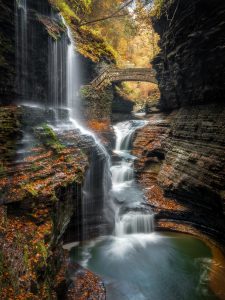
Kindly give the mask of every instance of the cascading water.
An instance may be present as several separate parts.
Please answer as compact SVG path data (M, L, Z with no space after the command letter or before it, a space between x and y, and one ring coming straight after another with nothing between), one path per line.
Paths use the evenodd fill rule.
M128 121L119 123L114 126L114 130L116 134L116 141L115 154L119 157L119 161L117 160L116 164L111 167L112 177L112 194L114 199L115 217L115 235L118 236L135 233L151 233L154 228L154 218L150 211L146 211L143 206L144 198L142 193L135 182L134 175L134 166L133 166L135 157L130 154L133 135L137 129L143 127L146 123L146 121L133 120L135 121Z
M68 46L67 61L67 106L69 107L70 111L70 116L72 120L79 120L80 115L79 114L81 110L80 100L79 93L79 89L81 84L80 79L80 71L79 64L76 52L75 51L75 44L71 31L69 27L67 27L68 36L70 42Z

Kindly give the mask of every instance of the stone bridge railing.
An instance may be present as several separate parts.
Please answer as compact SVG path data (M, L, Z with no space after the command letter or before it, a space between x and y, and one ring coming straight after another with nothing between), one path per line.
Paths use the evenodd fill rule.
M91 82L91 86L95 89L98 90L106 88L109 85L115 82L134 81L150 82L153 83L157 84L157 81L155 77L155 72L153 69L149 68L134 68L120 69L115 67L113 68L108 68L105 70L96 78Z

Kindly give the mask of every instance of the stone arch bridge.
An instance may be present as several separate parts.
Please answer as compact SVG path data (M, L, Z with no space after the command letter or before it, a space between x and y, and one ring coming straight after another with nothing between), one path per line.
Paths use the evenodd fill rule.
M91 85L94 89L99 90L106 88L109 85L113 83L119 82L132 81L150 82L156 84L157 84L157 81L155 77L155 72L153 69L149 68L133 68L121 69L114 67L112 68L108 68L105 70L97 77L91 82Z

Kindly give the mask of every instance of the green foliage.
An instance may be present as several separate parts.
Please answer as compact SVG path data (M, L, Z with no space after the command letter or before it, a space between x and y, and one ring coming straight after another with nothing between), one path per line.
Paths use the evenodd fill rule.
M37 197L38 195L38 191L34 189L34 187L30 184L22 184L20 185L22 190L23 190L29 194L34 197Z
M54 6L60 11L71 30L73 34L76 41L76 45L77 51L81 53L84 56L96 62L102 59L108 59L111 61L116 61L116 56L115 58L116 53L114 49L103 39L101 35L98 31L94 30L92 26L80 26L81 23L88 17L92 10L92 0L69 0L71 1L63 0L50 0L53 6Z
M47 265L48 251L47 247L46 246L43 241L39 241L36 246L36 250L39 255L40 255L41 259L41 266L45 266Z
M80 88L80 95L83 97L88 97L90 94L90 89L86 86L84 86Z
M151 16L153 16L157 18L160 18L163 14L165 11L167 6L171 4L172 4L173 0L167 0L169 1L163 0L154 0L154 5L152 10L151 11Z

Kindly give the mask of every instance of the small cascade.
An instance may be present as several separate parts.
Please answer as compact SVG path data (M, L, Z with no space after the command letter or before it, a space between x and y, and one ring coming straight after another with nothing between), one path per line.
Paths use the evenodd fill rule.
M116 222L115 227L115 235L118 236L123 236L127 234L138 233L149 233L153 232L154 228L154 220L153 215L149 214L145 214L140 212L129 212L123 216Z
M121 163L122 164L116 165L111 167L112 177L112 181L115 188L115 185L121 184L127 181L132 181L134 177L134 175L133 162L131 161L122 160Z
M136 120L131 120L133 121L129 121L121 122L119 123L114 126L114 130L116 135L116 144L115 151L119 151L123 150L128 151L130 150L133 136L136 130L141 127L145 125L145 121L143 119L142 121Z

